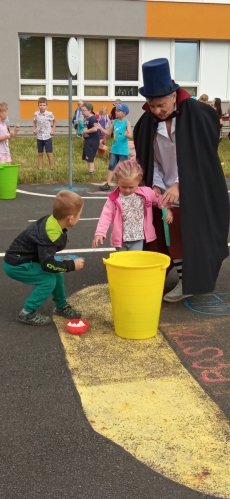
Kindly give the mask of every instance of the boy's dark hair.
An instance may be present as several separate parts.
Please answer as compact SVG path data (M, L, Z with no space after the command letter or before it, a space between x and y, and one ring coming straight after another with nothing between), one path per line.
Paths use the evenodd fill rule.
M78 214L82 207L84 203L81 197L77 194L73 192L71 192L67 190L63 190L58 193L55 198L53 206L53 215L57 220L61 220L67 217L68 216L75 216Z
M38 99L38 103L44 103L48 104L48 102L47 98L43 97L41 97Z

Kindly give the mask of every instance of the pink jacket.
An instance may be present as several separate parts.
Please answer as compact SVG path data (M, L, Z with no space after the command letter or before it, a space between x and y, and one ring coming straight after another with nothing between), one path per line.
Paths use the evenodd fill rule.
M119 197L119 187L115 191L110 194L104 206L96 230L95 235L100 235L105 238L109 227L112 223L111 244L114 247L122 247L123 243L123 231L122 210L122 206ZM146 242L149 242L155 240L157 236L153 224L153 220L152 205L157 206L161 210L161 204L162 196L157 194L149 187L138 187L134 194L141 195L144 199L144 234Z

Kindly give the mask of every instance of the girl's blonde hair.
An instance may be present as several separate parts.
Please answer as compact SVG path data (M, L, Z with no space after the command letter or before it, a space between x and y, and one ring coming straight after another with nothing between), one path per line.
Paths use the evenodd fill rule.
M143 171L140 165L135 161L130 160L126 160L118 163L114 171L114 172L116 176L116 182L118 183L119 179L123 178L126 179L132 178L133 179L137 179L141 180L143 175Z
M108 110L106 106L102 106L99 110L99 112L100 116L104 111L106 115Z
M199 102L208 103L209 97L207 94L202 94L199 98L198 100Z
M0 105L0 112L8 111L8 104L4 102L1 102Z

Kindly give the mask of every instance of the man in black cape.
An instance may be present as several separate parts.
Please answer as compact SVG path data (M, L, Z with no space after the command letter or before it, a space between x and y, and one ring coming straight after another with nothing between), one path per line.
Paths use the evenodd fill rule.
M219 118L214 109L194 99L171 79L168 60L162 58L143 63L143 74L144 86L138 90L145 97L147 102L143 107L145 111L133 129L137 160L144 170L144 183L163 195L164 203L172 203L174 214L174 222L170 227L171 247L165 245L161 210L154 209L154 224L157 235L157 241L149 244L148 250L168 253L177 269L180 279L176 287L164 296L164 301L175 302L193 294L208 293L213 292L222 262L228 255L229 203L227 188L218 153L219 135Z

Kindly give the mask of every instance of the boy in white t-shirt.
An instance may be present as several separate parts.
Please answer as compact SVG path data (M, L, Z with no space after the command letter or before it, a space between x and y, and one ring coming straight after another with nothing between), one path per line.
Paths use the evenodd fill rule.
M48 111L47 112L48 102L45 97L41 97L38 99L38 103L39 111L34 112L33 128L33 132L37 137L38 159L38 169L42 170L43 159L43 155L44 147L46 152L50 168L50 170L54 170L53 157L53 153L52 140L51 136L53 136L56 126L56 121L52 112Z
M8 109L8 105L4 102L3 102L1 103L0 104L0 163L3 164L11 164L11 157L9 148L8 141L15 137L20 127L18 124L13 127L15 128L11 131L9 131L6 123L5 122L7 118Z

